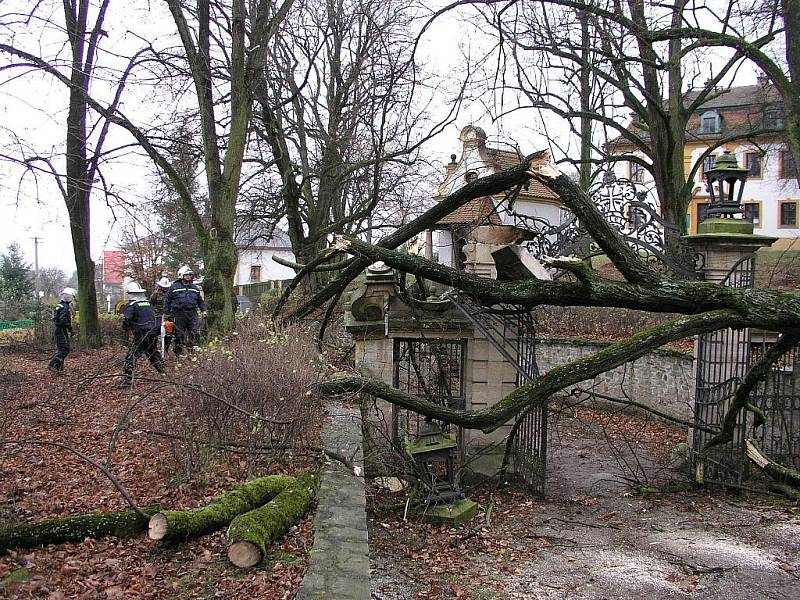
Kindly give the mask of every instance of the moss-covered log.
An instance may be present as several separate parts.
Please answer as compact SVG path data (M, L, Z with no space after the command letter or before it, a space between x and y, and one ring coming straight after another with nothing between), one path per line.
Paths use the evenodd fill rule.
M150 520L148 533L150 538L156 540L183 540L201 536L217 530L229 524L233 518L260 506L274 498L296 480L292 476L272 475L250 481L240 485L230 491L215 498L207 506L183 511L166 511L155 514Z
M346 392L361 392L378 397L403 408L468 429L480 429L487 433L494 430L516 416L525 409L543 402L552 395L570 386L593 378L616 367L640 357L671 341L727 327L742 327L742 320L732 311L718 311L705 314L683 317L641 332L613 344L589 356L555 368L517 388L491 407L476 411L461 411L410 394L380 381L349 375L333 378L317 385L322 394L336 394Z
M139 515L134 511L104 512L47 521L40 523L15 526L0 530L0 553L15 548L32 548L50 544L80 542L87 538L98 538L106 536L126 537L144 531L148 524L148 519ZM149 517L158 512L159 508L154 506L143 509Z
M307 472L290 485L264 506L241 515L232 520L227 533L229 559L234 565L244 568L252 567L260 562L266 553L266 546L283 535L300 520L308 509L315 494L318 478L316 474Z

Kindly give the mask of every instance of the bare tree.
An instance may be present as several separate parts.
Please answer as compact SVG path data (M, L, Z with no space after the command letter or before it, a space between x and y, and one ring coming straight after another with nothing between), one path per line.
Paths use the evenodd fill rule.
M766 289L737 289L714 283L681 280L652 269L605 218L584 191L553 164L545 152L525 158L518 166L467 184L420 217L373 245L351 237L340 237L334 248L354 258L339 278L307 301L292 315L296 317L308 314L336 295L370 263L379 259L396 269L464 291L485 306L514 305L525 311L541 305L618 307L660 313L677 313L682 316L632 335L596 353L551 370L514 390L496 405L480 411L459 411L406 393L380 382L357 375L345 375L321 384L324 392L363 391L405 408L467 428L479 429L487 432L523 415L525 410L542 403L554 393L591 378L644 355L669 342L722 329L754 327L777 332L786 338L781 347L792 342L800 330L800 294L794 291ZM558 257L547 259L548 265L571 273L573 279L500 281L477 276L391 249L472 199L517 188L533 178L545 183L578 218L625 279L621 281L604 278L578 257ZM737 412L755 409L741 400L733 404L718 436L707 445L722 443L730 436ZM748 388L765 371L763 361L758 360L742 380L744 399Z
M15 12L12 6L1 18L8 43L0 43L0 51L11 60L3 69L12 73L11 79L33 71L43 71L66 84L69 96L65 123L64 167L59 167L60 158L31 151L21 142L19 154L4 157L22 164L36 176L43 174L52 177L67 207L78 278L78 303L81 315L79 336L86 347L98 347L102 342L98 321L94 263L91 257L90 239L91 227L91 199L95 183L104 181L100 167L106 150L105 145L110 123L102 118L89 123L89 105L97 102L89 98L91 84L98 69L97 62L100 41L105 36L104 23L111 0L102 0L94 6L89 0L71 0L61 3L59 16L58 4L39 2L21 12ZM51 46L52 39L43 39L37 46L36 40L28 40L35 51L16 46L21 33L29 28L39 29L43 37L60 36L59 49L50 57L38 55L37 50ZM140 56L136 53L121 72L115 73L115 84L112 99L105 108L112 113L119 104L127 79ZM62 56L63 43L68 51L68 56Z
M418 96L420 71L414 56L414 32L419 6L394 0L307 0L299 2L270 47L270 63L259 89L257 132L269 144L280 183L280 199L288 221L288 232L297 261L303 265L326 248L330 234L338 232L360 233L374 228L403 225L422 202L419 192L424 166L418 155L419 146L449 123L452 112L441 122L428 124ZM307 289L317 289L325 280L325 272L319 272L307 281Z
M67 277L63 270L57 267L44 267L39 269L39 286L40 290L44 295L44 299L52 299L57 298L61 291L67 284Z
M790 19L795 1L760 4L757 9L741 7L737 2L698 5L682 0L668 5L653 5L637 0L622 2L587 2L580 0L549 0L543 3L499 2L478 3L498 44L499 93L517 93L526 101L512 110L534 108L566 119L583 144L580 163L586 165L588 120L595 122L594 158L632 161L651 171L663 215L678 227L685 227L685 216L701 163L718 147L734 140L753 139L766 133L783 135L796 157L800 151L800 139L797 135L798 111L798 35L791 35L797 24ZM702 105L725 92L724 84L749 60L764 71L782 101L786 116L785 126L771 122L766 101L762 115L714 140L693 165L684 166L684 147L689 119ZM608 156L602 144L615 137L638 152ZM785 60L778 56L779 42L785 45ZM457 1L452 6L474 3ZM632 114L633 126L627 127Z

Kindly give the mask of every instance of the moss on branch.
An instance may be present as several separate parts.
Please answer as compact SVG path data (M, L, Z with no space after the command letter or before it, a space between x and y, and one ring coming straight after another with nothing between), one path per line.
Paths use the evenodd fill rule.
M530 308L542 305L569 306L598 306L624 308L663 313L678 313L690 315L725 309L735 311L743 320L741 326L757 327L769 330L800 333L800 294L794 291L767 289L740 289L709 282L660 280L657 284L635 284L605 279L596 275L579 282L547 281L532 279L510 282L488 279L461 271L418 257L371 245L355 238L341 237L338 247L365 258L367 263L379 260L401 271L457 288L474 297L487 306L504 303Z
M231 522L227 532L227 538L229 546L228 555L232 563L241 567L250 567L261 562L266 553L266 546L283 535L302 518L308 509L316 492L318 477L315 473L307 472L290 484L273 499L261 507L235 517Z
M215 498L207 506L183 511L166 511L155 514L149 521L149 535L151 539L164 540L183 540L201 536L219 529L229 524L234 517L258 507L275 497L296 480L292 477L283 475L270 475L241 484L232 490Z
M0 553L15 548L32 548L49 544L80 542L87 538L98 538L107 536L126 537L143 531L147 528L148 518L140 515L134 511L125 511L121 512L103 512L47 521L34 524L19 525L0 530ZM158 512L159 508L154 506L142 509L146 515L151 516Z
M485 432L492 431L517 415L526 408L545 401L554 393L636 359L671 341L727 327L738 328L743 327L743 319L731 311L715 311L698 315L686 316L638 333L624 340L612 344L585 358L557 367L517 388L496 404L480 411L459 411L406 393L380 381L349 375L322 382L319 387L323 393L332 394L347 392L366 392L401 407L437 419L470 429L479 429Z

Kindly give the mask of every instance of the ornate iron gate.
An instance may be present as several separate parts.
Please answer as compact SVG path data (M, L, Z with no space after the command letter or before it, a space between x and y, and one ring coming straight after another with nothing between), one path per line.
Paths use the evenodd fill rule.
M694 428L692 440L692 449L694 457L719 429L738 386L750 366L751 356L750 329L738 330L726 329L699 336L697 343ZM715 447L705 460L704 475L706 481L739 486L746 474L747 464L745 452L746 415L741 411L732 443ZM731 287L742 288L753 287L755 259L753 254L737 262L720 283Z
M751 402L763 411L766 417L766 422L763 426L753 430L749 436L759 442L762 451L771 459L781 464L795 468L800 468L800 349L796 346L785 353L772 365L769 375L750 395ZM777 340L777 335L766 332L753 332L751 342L751 356L754 361L764 353L768 346Z
M453 302L493 347L516 369L516 385L521 385L539 375L536 359L536 345L535 322L529 310L515 305L500 305L485 307L468 295L454 291L447 294ZM513 468L517 476L534 493L543 495L545 483L547 438L547 401L540 405L534 406L519 415L511 431Z
M397 338L394 342L394 387L440 405L459 410L465 410L464 363L466 340L437 338L431 339ZM400 411L393 406L394 434L398 448L402 445L403 450L410 458L417 476L428 490L428 502L433 503L451 502L464 497L458 486L455 466L463 449L462 434L460 427L455 433L448 433L451 427L448 423L442 423L408 410Z

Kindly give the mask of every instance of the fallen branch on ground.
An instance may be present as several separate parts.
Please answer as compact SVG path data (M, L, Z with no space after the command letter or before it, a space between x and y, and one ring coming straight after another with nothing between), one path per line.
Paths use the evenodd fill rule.
M247 568L260 563L266 553L266 546L283 535L300 520L308 509L315 494L318 478L316 474L307 472L290 484L272 500L259 508L238 516L231 521L227 534L229 560L238 567Z
M144 531L147 527L149 517L158 512L159 507L144 507L145 518L134 511L112 512L104 512L11 527L0 530L0 553L15 548L32 548L46 545L73 542L81 542L86 538L98 538L106 536L125 537Z
M783 493L787 493L781 487L788 486L791 488L800 488L800 472L771 461L762 453L753 440L746 440L746 454L758 467L772 479L782 486L777 487Z
M272 475L250 481L240 485L232 490L213 499L207 506L183 511L164 511L153 515L150 520L148 534L152 540L184 540L201 536L217 530L229 524L233 518L261 506L275 497L289 485L295 481L294 477L282 475Z

